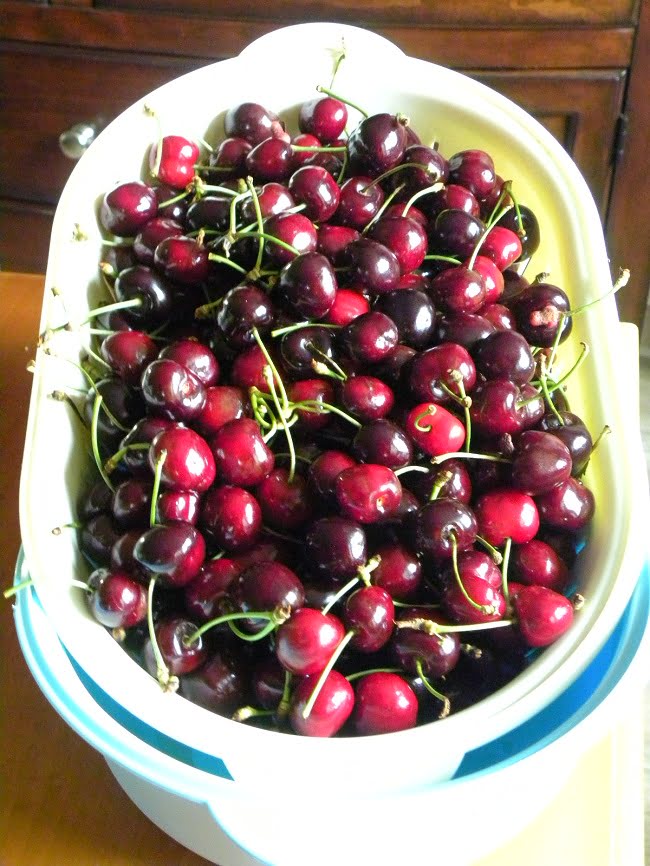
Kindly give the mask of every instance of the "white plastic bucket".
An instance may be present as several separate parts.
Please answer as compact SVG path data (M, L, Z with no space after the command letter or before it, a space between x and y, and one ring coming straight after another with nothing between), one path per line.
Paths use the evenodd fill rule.
M87 676L64 649L32 588L17 594L14 618L19 640L28 665L42 691L66 722L105 757L119 784L144 814L179 843L221 866L291 866L366 863L388 866L400 862L419 862L434 850L436 861L468 866L521 831L554 796L584 750L625 712L646 681L650 658L650 569L646 566L623 616L601 650L577 680L544 709L502 737L468 753L451 781L360 798L349 795L342 777L338 797L317 788L276 797L273 777L253 788L224 778L218 758L207 756L170 741L128 713ZM493 802L508 821L496 820L493 809L474 809L471 820L472 833L462 831L468 803ZM16 582L28 577L21 557L16 572Z
M305 738L280 735L219 717L177 695L163 694L155 680L134 662L89 613L82 593L67 581L87 578L88 569L71 533L51 534L52 527L73 522L88 464L79 443L76 422L65 405L47 398L53 390L82 385L73 367L55 355L78 357L80 339L73 332L58 332L51 355L38 351L21 481L21 532L27 561L43 607L65 647L88 677L127 712L167 740L223 761L223 773L250 789L273 778L279 796L288 797L297 789L328 785L332 799L338 798L342 785L363 795L382 790L387 793L450 778L466 753L518 726L563 693L597 655L626 608L644 560L647 523L647 483L638 469L643 457L634 406L618 369L625 346L620 334L614 298L609 296L576 319L573 333L563 348L571 364L583 340L594 349L571 380L571 404L596 435L607 423L613 432L602 441L585 477L598 502L590 541L576 571L576 583L586 600L570 630L505 687L475 705L432 724L380 737ZM237 102L254 99L294 119L296 106L332 75L332 53L345 41L347 56L337 72L336 88L371 111L403 111L426 140L438 139L443 153L480 146L492 153L499 173L515 180L520 198L540 216L543 242L531 265L531 274L547 269L578 305L606 294L612 285L598 211L580 173L556 140L540 124L507 99L463 75L404 55L396 46L368 31L339 24L314 24L277 30L247 48L241 56L189 73L142 98L106 128L76 166L63 193L54 220L43 307L42 327L61 322L60 300L50 293L53 285L63 293L68 315L81 321L99 287L98 268L102 241L96 219L96 201L113 183L140 175L143 156L156 134L155 124L144 112L145 103L156 110L166 131L198 137L217 132L220 113ZM376 757L389 747L391 774ZM85 241L73 240L75 223L88 235ZM279 751L285 773L277 774Z

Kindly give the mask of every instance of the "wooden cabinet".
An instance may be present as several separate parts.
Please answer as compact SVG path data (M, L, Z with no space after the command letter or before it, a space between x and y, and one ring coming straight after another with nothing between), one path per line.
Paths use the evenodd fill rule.
M44 270L49 227L59 193L74 164L59 150L58 135L79 121L105 123L144 93L190 69L236 54L255 37L284 24L315 20L340 20L378 30L410 54L461 70L509 96L545 124L575 159L591 188L606 228L613 272L629 266L633 278L619 302L622 317L640 324L645 312L650 273L650 184L645 166L650 137L650 111L644 89L650 73L650 0L504 0L498 4L488 0L401 0L283 0L280 17L277 5L246 0L53 0L49 3L0 1L0 262L2 269Z

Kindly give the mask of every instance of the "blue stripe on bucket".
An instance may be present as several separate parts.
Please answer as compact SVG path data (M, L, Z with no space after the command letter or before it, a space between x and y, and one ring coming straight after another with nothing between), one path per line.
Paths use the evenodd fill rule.
M66 650L66 654L78 678L96 703L119 724L146 744L176 760L201 771L231 781L235 781L221 758L197 750L155 729L128 711L99 687L83 670Z

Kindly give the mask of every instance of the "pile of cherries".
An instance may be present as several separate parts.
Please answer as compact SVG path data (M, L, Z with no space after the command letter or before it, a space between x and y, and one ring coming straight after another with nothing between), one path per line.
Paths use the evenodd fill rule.
M168 689L219 714L282 731L314 736L377 734L410 728L471 705L512 680L535 653L569 629L576 606L571 571L594 509L594 497L581 478L595 444L582 420L569 410L556 356L573 325L569 297L543 274L529 282L520 272L540 242L537 218L498 174L489 153L473 148L445 158L437 147L423 144L404 116L388 113L365 114L348 135L348 104L327 90L299 107L299 133L291 137L279 117L256 103L242 103L225 113L224 138L214 149L177 135L162 136L149 151L150 178L123 183L105 194L99 215L106 242L101 270L112 299L92 316L96 345L85 361L92 380L83 408L99 473L79 505L79 545L91 565L87 596L92 614Z

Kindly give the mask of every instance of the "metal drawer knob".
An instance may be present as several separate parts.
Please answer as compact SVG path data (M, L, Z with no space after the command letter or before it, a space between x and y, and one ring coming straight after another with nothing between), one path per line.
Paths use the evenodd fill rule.
M101 129L99 122L80 122L73 125L67 130L60 134L59 139L59 145L62 152L67 158L74 160L78 160L92 143Z

